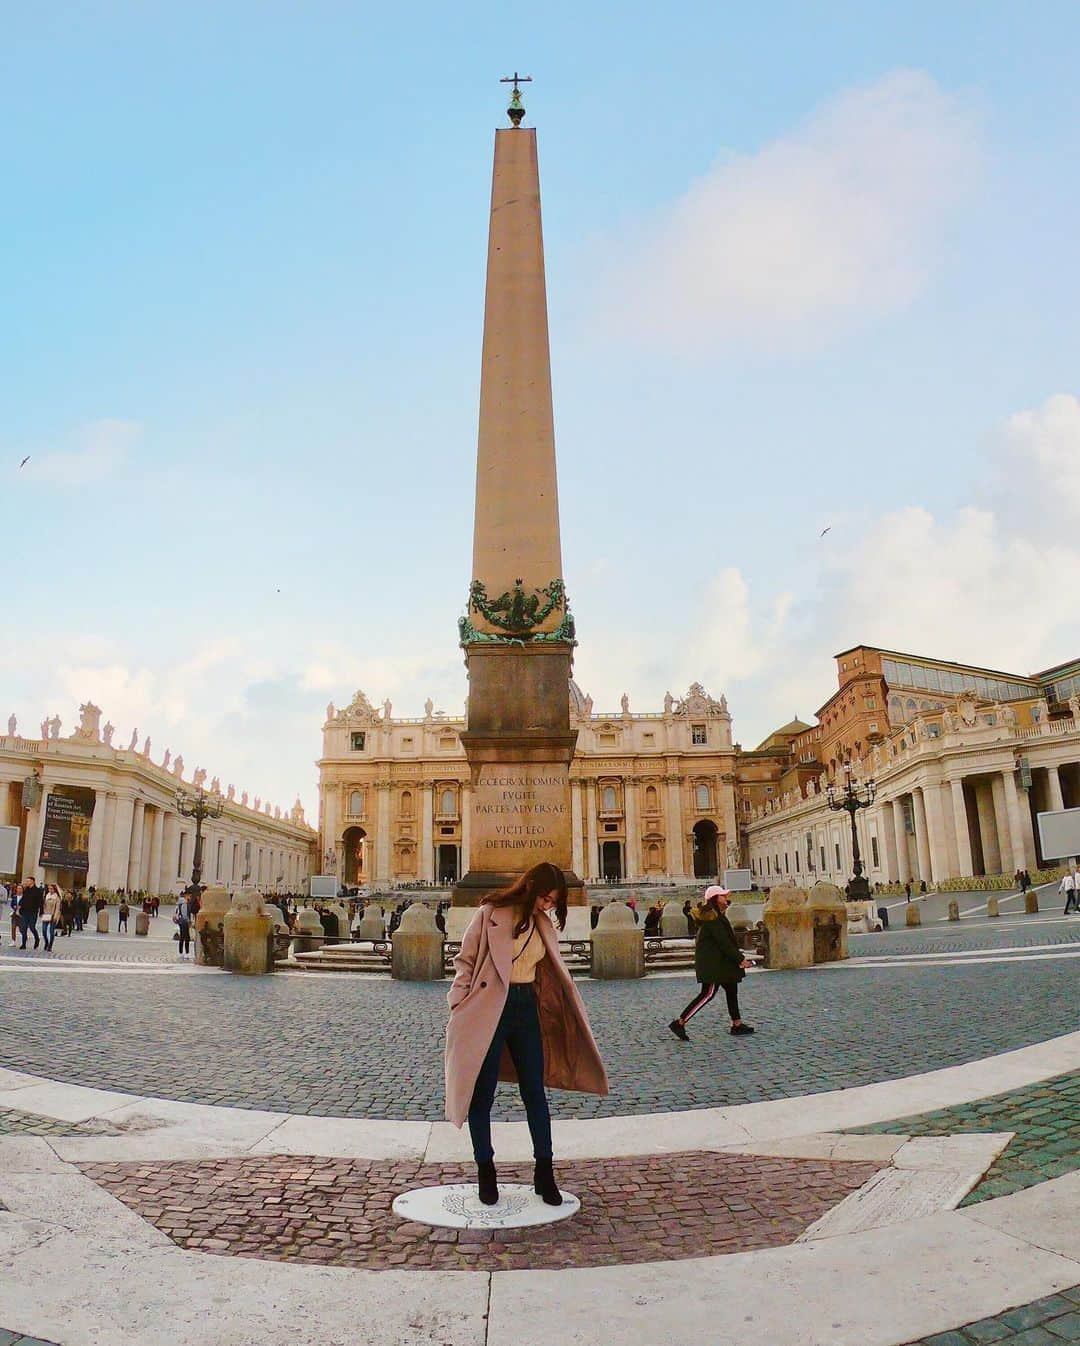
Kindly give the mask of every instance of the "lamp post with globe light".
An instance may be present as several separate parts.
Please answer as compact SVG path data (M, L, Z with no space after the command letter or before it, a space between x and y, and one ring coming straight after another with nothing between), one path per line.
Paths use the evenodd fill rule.
M219 818L224 814L225 801L220 794L214 795L208 794L200 784L192 795L181 789L177 789L175 798L178 813L183 817L193 818L195 822L195 842L192 867L191 886L196 889L201 887L203 842L202 826L205 821Z
M846 886L845 893L847 901L868 901L871 897L869 882L864 875L856 824L856 815L860 810L868 808L873 804L876 793L876 785L872 777L867 778L865 784L859 785L854 779L851 761L844 763L845 780L842 789L838 790L832 781L828 783L826 792L828 807L834 811L847 811L850 817L852 843L853 875Z

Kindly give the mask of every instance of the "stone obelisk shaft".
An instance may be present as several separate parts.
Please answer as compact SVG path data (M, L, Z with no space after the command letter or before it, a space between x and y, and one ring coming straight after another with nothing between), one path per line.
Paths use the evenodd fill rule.
M573 900L583 901L580 882L572 872L569 768L577 738L569 722L569 679L574 642L563 593L544 262L535 131L523 128L496 131L490 220L477 460L472 586L462 636L469 676L468 724L461 736L472 774L469 869L454 893L454 905L469 905L538 862L548 861L567 871Z
M520 578L527 593L542 588L562 574L545 275L536 134L534 129L496 130L488 249L477 464L472 579L482 581L491 597L507 593ZM542 630L557 627L561 611L540 625Z

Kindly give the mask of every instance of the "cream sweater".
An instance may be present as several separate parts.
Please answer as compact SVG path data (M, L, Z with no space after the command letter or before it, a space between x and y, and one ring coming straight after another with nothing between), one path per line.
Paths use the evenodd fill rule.
M534 918L526 928L513 942L513 958L510 979L511 984L526 984L534 982L538 963L544 958L546 950L542 937L536 927L536 920L547 917Z

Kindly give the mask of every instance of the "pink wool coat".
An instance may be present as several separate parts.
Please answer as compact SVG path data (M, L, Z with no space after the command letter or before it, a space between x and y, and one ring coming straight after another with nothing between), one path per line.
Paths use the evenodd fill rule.
M446 1118L460 1128L466 1121L474 1086L507 999L513 955L513 910L483 903L463 935L461 951L455 960L455 978L447 996L450 1009L445 1052ZM548 1087L606 1095L609 1089L606 1073L589 1026L585 1007L559 952L558 931L550 919L538 913L535 925L545 944L545 956L536 967L536 990L545 1063L544 1082ZM504 1048L498 1079L515 1083L518 1078L508 1051Z

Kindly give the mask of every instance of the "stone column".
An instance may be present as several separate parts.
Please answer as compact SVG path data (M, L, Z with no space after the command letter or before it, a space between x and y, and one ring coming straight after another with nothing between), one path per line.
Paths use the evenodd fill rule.
M915 821L917 854L919 871L919 879L929 884L932 878L929 840L924 795L921 787L916 787L912 792Z
M945 829L942 813L942 799L940 785L936 783L922 788L927 834L927 844L930 862L930 880L936 884L949 876L949 871Z
M586 879L597 876L599 872L597 822L597 795L595 779L589 778L586 784L586 819L587 853L585 869L581 877Z
M975 797L983 855L985 873L989 875L1002 872L1002 860L995 805L991 783L984 777L975 784Z
M1046 767L1049 803L1049 811L1059 811L1064 809L1064 803L1059 770L1058 766L1053 764Z
M626 878L637 879L641 873L641 855L638 788L638 778L631 776L624 779L626 818Z
M958 876L974 875L974 866L966 804L962 778L954 778L950 782L957 849L958 867Z
M894 835L897 848L898 870L898 882L903 883L911 882L912 876L908 838L906 827L906 812L903 806L903 797L898 797L894 803Z
M1029 853L1026 843L1027 839L1023 822L1023 814L1028 813L1029 828L1025 830L1030 831L1030 813L1027 807L1026 797L1022 799L1017 788L1015 776L1012 771L1004 771L1001 776L1006 806L1010 839L1013 855L1012 863L1008 872L1012 872L1016 869L1032 869L1037 868L1033 844Z
M38 809L28 811L26 825L26 845L24 849L24 869L28 875L32 875L40 881L43 867L40 858L46 812L47 802L51 790L49 786L44 785Z
M132 843L132 830L135 802L133 796L118 796L116 800L111 851L106 886L116 888L127 886L129 860Z
M390 885L390 781L376 781L377 801L377 815L375 883L381 885Z
M421 820L421 838L419 856L419 878L428 881L432 880L434 875L433 826L433 786L426 782L421 785L420 796Z
M134 802L131 830L131 843L129 851L129 861L125 886L130 889L139 888L143 854L145 815L145 801L137 798Z
M681 783L678 775L665 776L667 787L667 865L669 877L682 877L685 873L685 863L683 833L682 802L680 793Z
M1000 865L1002 874L1011 875L1020 865L1019 857L1022 853L1019 843L1019 831L1018 818L1011 817L1005 790L1004 777L1002 773L998 773L992 779L991 788L995 821L1000 852Z
M584 850L582 792L582 781L574 778L571 782L571 809L572 851L574 872L585 878L588 872L584 864Z
M466 781L461 784L462 818L462 832L460 866L459 873L466 874L472 866L470 854L471 840L471 815L472 811L471 792L471 783ZM580 869L576 872L581 873Z
M162 844L157 880L156 891L161 894L172 894L174 890L174 882L176 875L177 850L179 834L179 816L174 813L163 813Z
M896 824L897 804L893 801L884 801L882 808L882 828L886 867L886 877L889 882L899 882L899 868L897 844Z
M95 801L90 833L87 876L86 880L87 886L99 886L101 882L102 867L109 800L106 789L96 789L95 794Z

